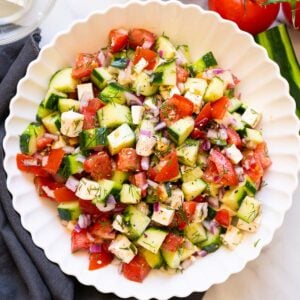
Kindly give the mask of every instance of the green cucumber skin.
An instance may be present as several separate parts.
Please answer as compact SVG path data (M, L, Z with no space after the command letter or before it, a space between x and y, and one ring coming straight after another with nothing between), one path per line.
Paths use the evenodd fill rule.
M299 118L300 116L300 67L296 57L294 49L293 49L289 35L287 31L286 25L281 24L255 36L255 41L266 49L270 58L278 64L280 68L281 75L288 81L290 89L290 94L295 100L297 108L296 112Z

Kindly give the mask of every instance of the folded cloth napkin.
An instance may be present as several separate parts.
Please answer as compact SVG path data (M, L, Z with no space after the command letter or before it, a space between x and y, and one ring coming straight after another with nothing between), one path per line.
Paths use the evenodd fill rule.
M9 112L9 104L11 99L15 94L18 81L25 75L28 64L37 57L39 50L40 32L38 29L28 37L20 41L10 45L0 47L0 136L1 143L0 156L1 163L0 172L0 183L2 187L0 190L0 299L6 300L10 299L19 300L33 300L56 299L60 300L79 299L87 299L91 300L102 299L121 299L116 296L111 294L101 294L95 288L82 285L72 277L64 274L57 265L49 261L42 250L34 245L30 235L21 225L19 216L12 207L12 202L11 197L6 187L6 176L3 166L3 162L4 154L2 144L5 133L4 122ZM201 293L194 293L187 299L194 300L199 300L203 297Z

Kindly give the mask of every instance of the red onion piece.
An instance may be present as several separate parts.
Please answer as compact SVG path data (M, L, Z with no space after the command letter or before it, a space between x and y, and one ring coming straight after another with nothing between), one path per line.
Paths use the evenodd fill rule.
M101 203L97 203L96 206L101 212L107 212L115 209L116 204Z
M224 69L218 68L214 69L212 69L212 72L217 75L224 73Z
M219 202L218 198L214 197L209 197L208 199L208 203L211 207L215 208L219 208Z
M83 163L85 162L86 158L86 157L80 154L78 156L77 154L76 161Z
M153 45L153 42L146 40L145 40L142 46L142 48L146 49L150 49Z
M140 134L146 136L150 138L152 135L151 131L147 130L140 130Z
M97 253L101 252L102 248L101 244L91 244L89 251L91 253Z
M70 176L67 180L65 186L70 190L74 192L75 192L79 184L79 180L77 180L74 176Z
M66 146L62 148L66 154L72 154L74 152L75 148L71 146Z
M141 189L143 190L141 191L147 190L148 186L148 183L147 183L143 185Z
M141 160L141 166L142 170L148 170L150 165L150 157L148 156L143 156Z
M25 166L38 166L38 160L34 158L30 159L25 159L23 162Z
M157 131L158 131L165 128L166 127L166 123L165 122L161 122L155 126L154 130Z
M155 202L153 205L153 208L154 212L158 212L160 210L160 206L159 202Z
M96 146L94 149L94 151L100 152L101 151L105 148L104 147L103 145L98 145L100 146Z
M83 229L87 228L91 223L91 219L90 215L82 214L79 216L78 223L79 227Z
M78 234L81 230L81 229L79 225L77 223L74 228L74 229Z
M126 99L127 103L127 105L143 105L143 103L141 99L134 94L129 92L125 92L124 95Z
M106 201L107 204L115 205L117 203L114 196L113 195L109 195L107 199L107 203Z
M206 140L205 139L202 143L201 147L203 151L209 151L211 147L211 145L210 141Z
M108 67L110 63L110 60L107 54L108 53L103 52L105 51L100 51L98 55L98 59L100 63L101 66L104 67Z
M227 140L228 137L226 129L222 128L219 130L219 137L223 140Z
M46 133L45 132L44 137L52 139L55 141L57 141L59 138L59 136L55 134Z
M204 250L201 250L196 252L198 256L203 257L205 257L208 253L208 252Z
M54 191L47 186L42 186L42 190L46 193L47 196L51 198L55 198Z
M163 59L163 55L165 53L161 50L159 50L158 53L161 59L162 57Z
M156 188L158 187L158 184L155 182L149 179L147 179L147 181L149 185L150 186L155 189Z
M47 165L49 157L48 156L44 156L43 158L42 156L42 165L43 167Z
M207 138L213 139L217 139L218 137L218 133L217 131L213 129L209 129L207 132Z

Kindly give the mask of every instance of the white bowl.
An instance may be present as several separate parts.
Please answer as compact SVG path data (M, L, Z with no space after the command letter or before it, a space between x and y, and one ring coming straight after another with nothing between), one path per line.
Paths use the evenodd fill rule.
M139 299L159 298L164 299L174 296L184 297L195 291L204 291L214 284L224 282L230 275L243 269L247 262L256 258L264 246L270 243L276 229L282 224L285 213L291 205L293 193L297 185L297 174L299 167L300 144L298 135L299 123L294 113L296 105L289 95L287 82L280 76L278 67L268 59L266 51L257 45L249 34L241 32L235 24L222 19L215 13L203 11L200 7L190 5L186 6L175 1L163 2L155 1L131 2L123 6L115 6L104 12L95 13L85 20L77 22L67 31L58 35L53 42L42 50L37 60L30 64L26 76L19 83L17 93L11 103L9 116L6 122L7 134L4 143L6 155L4 165L8 176L7 185L12 194L14 207L21 217L22 225L31 233L34 243L44 250L47 257L58 265L67 274L73 275L83 284L95 286L98 290L105 293L112 292L123 298L133 296ZM60 223L54 205L38 197L35 191L31 176L26 176L17 170L15 156L19 149L19 136L29 122L34 120L37 107L45 94L50 77L57 70L72 64L76 53L81 51L92 52L106 45L108 33L112 28L125 27L129 28L136 27L146 28L158 34L166 33L176 44L189 44L194 60L206 52L212 50L221 66L232 70L242 81L239 87L244 99L255 108L264 112L263 120L261 124L273 163L265 178L267 184L258 195L263 204L263 220L257 233L247 235L240 246L232 252L224 248L196 262L182 274L169 275L153 271L142 285L127 280L118 273L117 267L112 265L106 268L95 271L88 271L88 257L87 253L70 254L70 235Z

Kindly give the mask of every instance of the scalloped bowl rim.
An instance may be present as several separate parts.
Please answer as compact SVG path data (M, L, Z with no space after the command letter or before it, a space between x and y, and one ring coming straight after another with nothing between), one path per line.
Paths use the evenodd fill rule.
M163 2L156 0L152 0L143 2L134 0L121 5L113 5L105 10L91 13L89 16L82 20L74 21L68 29L55 35L54 40L42 49L37 59L30 63L24 78L19 81L16 94L11 101L10 106L11 111L20 95L20 91L23 83L31 80L30 75L32 67L40 62L43 53L49 48L53 47L61 36L69 35L73 28L87 23L90 19L98 15L106 15L110 10L121 9L125 9L132 5L137 5L143 6L152 5L152 3L158 4L162 6L175 5L179 6L181 9L192 8L202 14L211 14L219 24L230 24L234 32L248 38L249 45L255 48L259 49L264 58L268 63L275 70L274 77L284 83L286 101L295 109L295 103L288 92L288 84L286 80L280 76L279 66L269 59L266 50L256 44L250 35L240 30L235 23L223 19L217 14L213 12L204 10L200 7L193 4L186 5L174 0ZM181 297L185 297L194 292L201 292L206 290L211 286L226 281L230 275L240 272L245 266L249 262L257 258L263 248L270 243L276 231L282 224L285 214L292 204L292 195L295 191L298 184L298 179L297 174L293 174L294 184L287 200L288 203L285 207L280 219L267 239L264 239L260 246L255 249L247 258L243 258L242 262L238 266L230 270L225 270L219 280L212 282L207 282L204 288L198 289L195 287L188 287L185 289L168 293L168 297L176 296ZM32 234L32 239L37 246L43 249L47 258L51 261L58 264L64 273L75 276L82 284L95 286L98 290L104 293L113 293L123 298L132 297L136 297L135 291L121 291L117 288L110 290L101 289L93 283L86 281L76 273L70 272L55 260L37 239ZM6 135L3 142L5 152L4 167L7 173L7 182L9 181L10 175L8 160L8 146L7 144L9 136ZM13 190L10 189L13 199L13 208L20 214L22 226L31 233L23 219L22 213L16 206L16 196ZM6 131L13 117L11 113L5 122L5 127ZM299 171L300 165L300 152L296 157L297 170ZM291 118L295 121L298 132L300 128L298 120L294 114ZM150 295L137 295L141 299L147 299ZM298 149L300 144L299 136L297 137Z

